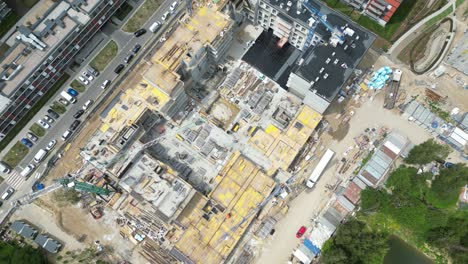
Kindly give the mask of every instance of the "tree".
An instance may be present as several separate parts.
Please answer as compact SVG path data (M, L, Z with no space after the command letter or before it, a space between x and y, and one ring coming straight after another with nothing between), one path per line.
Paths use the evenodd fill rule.
M371 188L365 188L361 193L361 207L364 213L365 212L370 212L377 211L388 204L389 202L389 195L383 191Z
M441 145L437 143L434 139L429 139L421 144L416 146L410 151L408 156L405 161L410 164L416 164L421 165L429 163L435 160L445 159L451 151L450 147L446 145Z
M327 246L323 248L322 263L382 263L384 257L388 250L388 245L387 243L388 235L383 233L373 231L363 222L353 219L352 219L339 227L335 236L329 241Z
M417 198L422 198L428 187L426 183L428 176L426 173L421 174L417 175L417 169L411 167L401 166L392 172L385 185L394 193L405 196Z
M429 203L434 206L440 208L450 208L455 207L456 203L457 203L460 190L468 181L468 168L463 164L457 164L448 168L444 168L440 170L440 174L432 181L432 185L427 194L426 198Z
M0 263L5 264L16 264L20 263L37 264L46 264L47 260L44 254L28 245L21 247L19 245L6 243L0 241Z

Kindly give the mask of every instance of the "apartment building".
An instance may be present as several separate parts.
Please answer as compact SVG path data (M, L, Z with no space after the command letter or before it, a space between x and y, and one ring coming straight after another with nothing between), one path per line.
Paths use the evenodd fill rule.
M3 58L0 73L0 101L5 103L0 106L0 140L2 140L39 100L62 76L67 68L73 61L75 56L80 50L100 29L126 0L66 0L57 2L49 8L42 18L30 26L20 25L9 41L13 43Z

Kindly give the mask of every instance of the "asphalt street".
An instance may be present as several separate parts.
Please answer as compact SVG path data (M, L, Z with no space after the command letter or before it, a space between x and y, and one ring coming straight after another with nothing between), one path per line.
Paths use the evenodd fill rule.
M123 32L119 29L114 30L107 38L115 40L118 44L119 49L116 57L112 60L104 71L88 85L85 92L80 93L75 104L70 104L67 108L67 112L60 116L52 125L48 130L45 136L41 137L30 150L28 154L16 168L8 175L2 175L5 179L0 185L0 194L3 194L6 189L11 186L16 190L14 194L10 199L12 201L32 191L32 187L37 178L41 173L37 174L38 171L44 171L49 158L53 156L52 154L59 149L62 144L67 143L61 139L61 135L68 129L75 119L73 116L78 110L82 109L83 104L90 99L95 100L94 105L106 96L106 91L114 88L113 84L104 90L100 88L101 84L106 80L115 80L119 75L123 76L131 64L136 63L143 53L146 52L145 45L158 38L160 34L164 32L166 26L172 22L176 15L170 16L156 33L151 33L148 29L151 24L156 21L161 21L162 14L167 11L174 0L166 0L145 24L144 27L148 30L146 34L136 38L132 33ZM25 181L18 173L29 164L33 163L32 159L39 149L44 148L52 139L56 139L58 143L41 164L36 164L36 171ZM30 126L44 117L50 104L61 97L60 92L70 86L67 82L49 101L23 129L12 142L16 142L25 136L28 131ZM135 59L118 75L114 73L114 69L118 64L123 63L124 58L128 55L136 44L143 45L136 59ZM107 41L104 41L86 60L81 68L70 78L70 82L80 75L86 70L87 64ZM0 209L0 222L2 222L12 205L5 202ZM83 122L92 111L88 111L79 119ZM112 27L115 25L106 25L103 29L101 34L106 34L106 27ZM183 9L183 5L179 5L177 14ZM132 13L136 11L135 7Z

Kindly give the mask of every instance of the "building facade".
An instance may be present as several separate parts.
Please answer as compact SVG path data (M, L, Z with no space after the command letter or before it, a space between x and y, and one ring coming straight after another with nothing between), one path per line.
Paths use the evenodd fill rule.
M42 20L29 27L20 26L14 35L16 39L15 44L8 50L2 63L2 68L0 74L0 85L2 100L9 102L1 109L0 118L0 141L4 138L54 84L62 77L66 69L73 61L75 56L80 50L100 29L126 0L107 0L103 1L89 0L69 0L56 3L47 13Z

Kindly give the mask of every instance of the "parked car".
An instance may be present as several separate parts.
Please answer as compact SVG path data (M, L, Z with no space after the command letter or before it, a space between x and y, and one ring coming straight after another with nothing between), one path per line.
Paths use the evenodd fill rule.
M146 33L146 29L142 29L144 28L140 29L134 32L134 36L137 37L141 36Z
M37 167L33 164L29 164L26 168L23 169L20 173L21 176L27 179L34 170Z
M132 51L134 54L138 53L141 48L141 45L140 44L136 44L133 48Z
M53 140L52 140L47 144L46 149L48 151L52 150L55 146L57 142L54 138Z
M115 69L114 71L117 75L118 74L124 69L124 65L123 64L119 64Z
M154 33L160 28L161 24L161 23L157 21L153 23L149 28L150 31Z
M28 139L24 138L19 141L24 145L29 148L32 148L33 147L33 143Z
M33 142L37 142L38 138L37 136L30 132L29 132L26 134L29 139Z
M171 13L175 13L174 12L176 9L178 5L178 3L179 2L175 1L171 4L170 9Z
M60 117L58 113L51 109L48 109L47 112L52 118L57 119Z
M302 237L306 231L307 230L305 226L301 226L297 232L296 235L297 239L298 238Z
M71 95L76 97L77 96L80 94L75 90L72 88L68 88L67 91L67 93Z
M46 122L41 119L42 120L38 120L37 122L41 127L45 129L49 129L50 127L50 125Z
M89 81L83 77L82 76L78 76L79 82L80 80L83 84L88 85L89 83Z
M9 165L2 161L0 161L0 172L3 173L9 174L11 171L11 167Z
M124 63L127 64L133 59L134 55L133 54L129 54L126 58L125 56Z
M67 106L71 103L69 101L63 98L59 98L59 100L58 101L65 106Z
M54 122L55 121L51 116L47 115L45 115L44 118L45 121L50 124Z
M86 71L84 71L82 75L84 77L90 81L90 82L94 80L94 78L91 74Z
M100 74L100 72L93 68L94 67L88 66L88 70L90 73L96 77Z
M84 110L82 109L78 110L73 116L76 120L77 119L81 117L84 113Z
M70 130L66 130L62 135L62 137L61 135L62 140L66 141L72 134L73 132Z
M85 112L94 102L93 100L89 99L90 100L86 101L82 108Z
M102 83L101 88L103 89L107 88L111 83L111 81L110 80L106 80Z
M168 17L170 14L169 12L165 12L161 18L162 21L165 21Z
M10 188L6 190L1 197L4 200L8 200L14 192L15 190L12 188Z
M77 120L76 120L71 124L70 129L73 130L74 130L80 125L81 121Z

